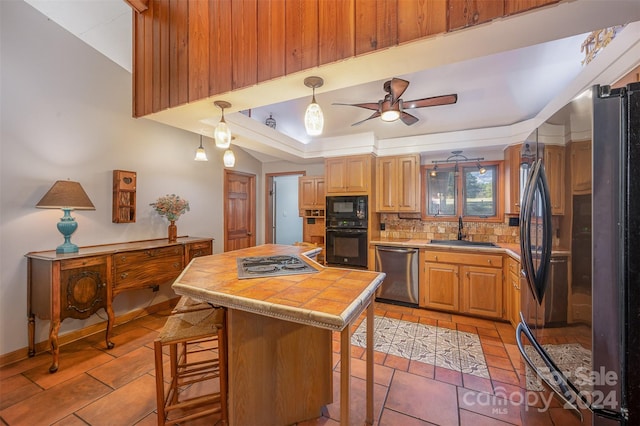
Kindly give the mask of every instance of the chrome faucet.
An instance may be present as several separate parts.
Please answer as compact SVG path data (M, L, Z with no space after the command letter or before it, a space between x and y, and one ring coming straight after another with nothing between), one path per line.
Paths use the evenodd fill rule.
M462 216L459 216L458 221L458 234L457 238L458 240L462 240L465 236L463 233L463 221Z

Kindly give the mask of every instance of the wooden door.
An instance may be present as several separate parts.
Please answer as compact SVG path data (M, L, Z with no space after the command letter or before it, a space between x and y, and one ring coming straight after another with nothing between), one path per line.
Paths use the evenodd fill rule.
M227 170L225 168L224 189L224 252L233 250L255 246L256 244L255 230L256 226L256 189L255 185L256 179L255 175Z
M507 186L505 192L506 199L505 202L505 213L510 214L519 214L520 210L520 152L523 144L508 146L504 151L505 167L505 178L504 180Z

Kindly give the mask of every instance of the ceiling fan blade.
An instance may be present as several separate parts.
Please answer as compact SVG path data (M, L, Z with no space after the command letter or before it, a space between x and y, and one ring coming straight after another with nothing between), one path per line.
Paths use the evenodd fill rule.
M363 123L364 122L375 118L380 117L381 113L378 111L376 111L369 117L365 119L352 124L352 126L355 126Z
M390 86L390 93L392 97L391 104L393 104L397 102L408 87L409 83L408 81L394 77L391 81Z
M400 118L404 124L409 125L409 126L415 124L415 123L420 120L416 117L410 114L403 111L404 112L401 112Z
M377 111L379 108L379 104L378 102L372 103L362 103L356 104L336 103L331 104L333 105L352 106Z
M405 109L419 108L426 107L444 105L453 104L457 102L457 94L448 94L450 95L445 95L414 100L410 101L403 101L402 107Z

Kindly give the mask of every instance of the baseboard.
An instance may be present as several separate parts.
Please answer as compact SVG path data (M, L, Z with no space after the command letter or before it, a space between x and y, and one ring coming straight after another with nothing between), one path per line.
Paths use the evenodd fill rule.
M163 310L172 308L180 298L174 298L141 309L135 310L130 312L116 317L114 327L141 317L143 317ZM106 320L59 336L58 341L59 347L97 333L104 333L106 328ZM6 354L0 355L0 367L28 358L28 346ZM50 350L49 341L46 340L41 342L37 342L35 346L36 353L44 352Z

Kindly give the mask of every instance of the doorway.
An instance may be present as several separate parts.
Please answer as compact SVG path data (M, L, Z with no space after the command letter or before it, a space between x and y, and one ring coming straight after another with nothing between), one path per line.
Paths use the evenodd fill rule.
M265 226L265 243L284 244L289 245L303 240L303 228L302 219L299 215L298 204L298 178L306 173L298 171L292 172L266 174Z

